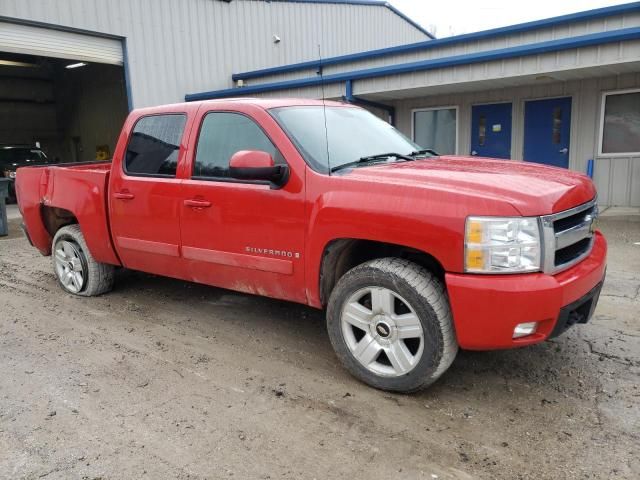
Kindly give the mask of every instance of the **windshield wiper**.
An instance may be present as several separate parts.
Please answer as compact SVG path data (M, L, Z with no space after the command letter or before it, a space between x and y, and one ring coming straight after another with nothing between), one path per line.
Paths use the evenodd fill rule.
M377 160L392 158L401 159L407 161L412 161L415 159L410 156L397 153L393 152L384 153L362 157L356 161L350 162L336 166L331 168L330 172L334 172L341 169L352 167L368 163Z
M416 157L416 156L428 154L432 156L439 156L439 155L435 150L431 149L420 149L422 150L417 150L410 153L408 155L412 157Z
M402 159L408 161L415 160L411 156L399 154L394 152L387 153L383 153L369 156L361 157L358 162L364 162L372 160L388 158L394 157L398 159Z

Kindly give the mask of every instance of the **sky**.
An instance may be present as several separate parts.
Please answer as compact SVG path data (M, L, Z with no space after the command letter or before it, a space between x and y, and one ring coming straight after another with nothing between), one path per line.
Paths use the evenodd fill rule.
M390 3L438 37L443 37L473 32L576 12L625 3L630 3L623 0L542 0L529 1L517 0L485 0L481 1L457 0L390 0Z

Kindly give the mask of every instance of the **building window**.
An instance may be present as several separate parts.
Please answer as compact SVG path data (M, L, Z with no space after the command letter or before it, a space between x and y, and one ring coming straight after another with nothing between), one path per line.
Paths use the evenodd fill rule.
M640 90L630 90L617 92L607 93L603 95L602 107L601 142L600 154L605 155L627 155L640 153Z
M552 132L552 144L560 144L562 136L562 107L556 107L553 109Z
M479 119L478 143L480 146L484 146L486 142L486 117L485 115L481 115Z
M413 111L413 141L423 148L432 149L441 154L455 154L457 151L457 123L458 111L457 107L438 107L440 108L422 109Z
M186 114L167 114L165 115L153 115L140 118L134 128L127 148L125 160L125 172L131 175L175 177L178 160L179 148L186 121Z
M267 152L273 157L276 164L285 164L282 156L260 127L252 120L243 114L223 112L211 112L206 115L203 121L197 145L193 177L205 177L222 178L229 177L229 163L231 158L236 152L244 150L255 150Z

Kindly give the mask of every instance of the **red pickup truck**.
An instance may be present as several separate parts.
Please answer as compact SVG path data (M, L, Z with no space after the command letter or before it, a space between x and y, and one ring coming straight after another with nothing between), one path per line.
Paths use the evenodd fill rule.
M44 255L52 255L54 272L63 289L75 295L99 295L112 289L115 268L121 267L326 308L329 337L339 358L353 375L372 386L393 391L411 392L433 383L451 364L459 348L478 350L503 349L538 343L563 332L571 325L588 321L594 310L605 274L606 240L594 227L597 211L595 187L588 177L575 172L528 163L441 155L421 149L388 124L362 109L341 103L306 100L237 99L146 108L131 112L122 130L112 162L20 168L17 174L17 193L28 239Z

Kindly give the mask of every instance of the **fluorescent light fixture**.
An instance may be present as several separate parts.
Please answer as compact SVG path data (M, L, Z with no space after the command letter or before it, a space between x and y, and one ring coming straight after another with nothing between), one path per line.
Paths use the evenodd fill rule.
M4 66L23 67L35 67L39 66L37 64L24 62L8 60L0 60L0 66Z
M79 62L79 63L70 64L65 67L67 69L73 69L86 66L87 64L83 62Z

